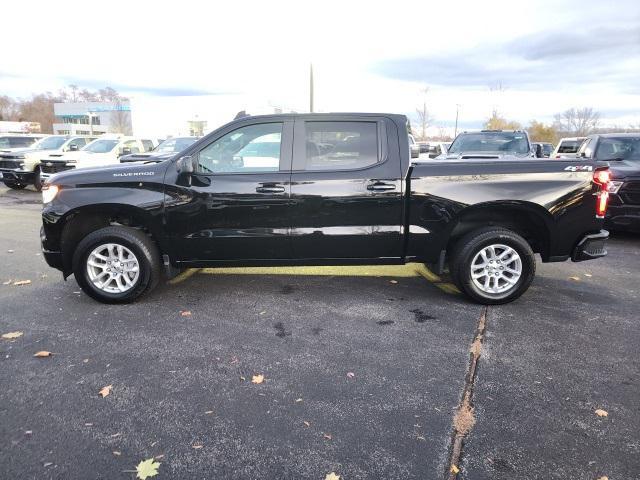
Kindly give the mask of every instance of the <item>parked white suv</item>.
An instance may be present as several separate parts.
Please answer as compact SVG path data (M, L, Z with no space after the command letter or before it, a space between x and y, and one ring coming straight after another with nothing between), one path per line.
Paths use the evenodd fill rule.
M43 158L49 156L61 156L66 152L79 150L97 137L80 136L52 135L41 139L29 147L5 153L0 153L0 177L8 187L16 189L24 188L32 183L39 192L42 187L42 181L40 171L40 163Z
M41 166L41 178L47 178L56 173L67 170L73 169L98 167L115 164L119 164L119 156L148 151L153 148L153 142L148 139L144 139L130 136L106 134L93 141L80 150L72 152L68 152L63 155L51 155L42 159Z

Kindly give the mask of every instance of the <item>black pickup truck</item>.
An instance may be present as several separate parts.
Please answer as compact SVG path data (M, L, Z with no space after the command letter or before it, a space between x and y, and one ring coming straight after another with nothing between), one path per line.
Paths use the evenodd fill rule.
M320 265L429 263L440 272L448 268L455 285L473 300L486 304L506 303L520 296L529 286L535 274L535 252L546 262L592 259L606 255L605 243L609 233L601 229L608 199L608 166L576 159L564 161L514 157L411 161L406 118L400 114L345 114L262 115L244 118L221 127L170 159L157 163L123 165L63 172L50 178L44 188L41 239L45 260L66 277L73 273L81 288L94 299L110 303L132 301L156 285L165 269L167 275L187 267L222 266Z

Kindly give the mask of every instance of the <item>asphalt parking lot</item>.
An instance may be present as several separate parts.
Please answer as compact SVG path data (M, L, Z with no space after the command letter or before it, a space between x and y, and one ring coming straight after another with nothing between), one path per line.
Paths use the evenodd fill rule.
M468 302L445 281L415 266L354 268L191 270L132 305L106 307L81 294L72 276L66 283L39 255L40 196L35 191L11 191L0 187L0 333L24 332L18 339L0 339L0 478L128 479L139 462L155 456L160 465L158 478L323 479L332 472L344 479L447 479L453 462L461 479L640 479L640 330L640 236L616 235L610 243L609 257L593 262L538 265L538 275L527 295L510 305L486 308ZM467 393L475 421L462 426L454 415ZM456 428L469 430L458 453L455 447ZM53 351L52 357L34 358L34 352ZM110 394L102 398L98 392L111 384ZM470 360L476 360L475 375L469 375Z

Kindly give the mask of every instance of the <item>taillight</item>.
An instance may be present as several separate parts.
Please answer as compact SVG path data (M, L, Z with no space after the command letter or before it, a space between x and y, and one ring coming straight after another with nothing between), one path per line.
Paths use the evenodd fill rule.
M600 188L597 194L596 211L596 217L600 218L604 218L609 202L609 185L611 177L610 171L607 168L594 171L593 180Z

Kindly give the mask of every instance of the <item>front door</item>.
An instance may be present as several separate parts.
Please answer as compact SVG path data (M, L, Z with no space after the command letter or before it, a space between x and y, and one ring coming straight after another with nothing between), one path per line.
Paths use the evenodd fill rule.
M398 156L398 137L393 124L382 117L368 116L347 117L342 115L334 120L329 117L302 117L296 121L293 166L291 178L291 238L294 259L363 259L396 260L402 256L402 234L403 202L400 160Z
M288 211L290 200L290 188L291 148L293 123L289 121L248 123L223 133L193 154L195 171L190 177L191 185L187 187L176 186L175 193L167 193L173 198L167 202L167 224L180 247L177 252L178 260L187 261L238 261L290 259L291 253L288 235Z

